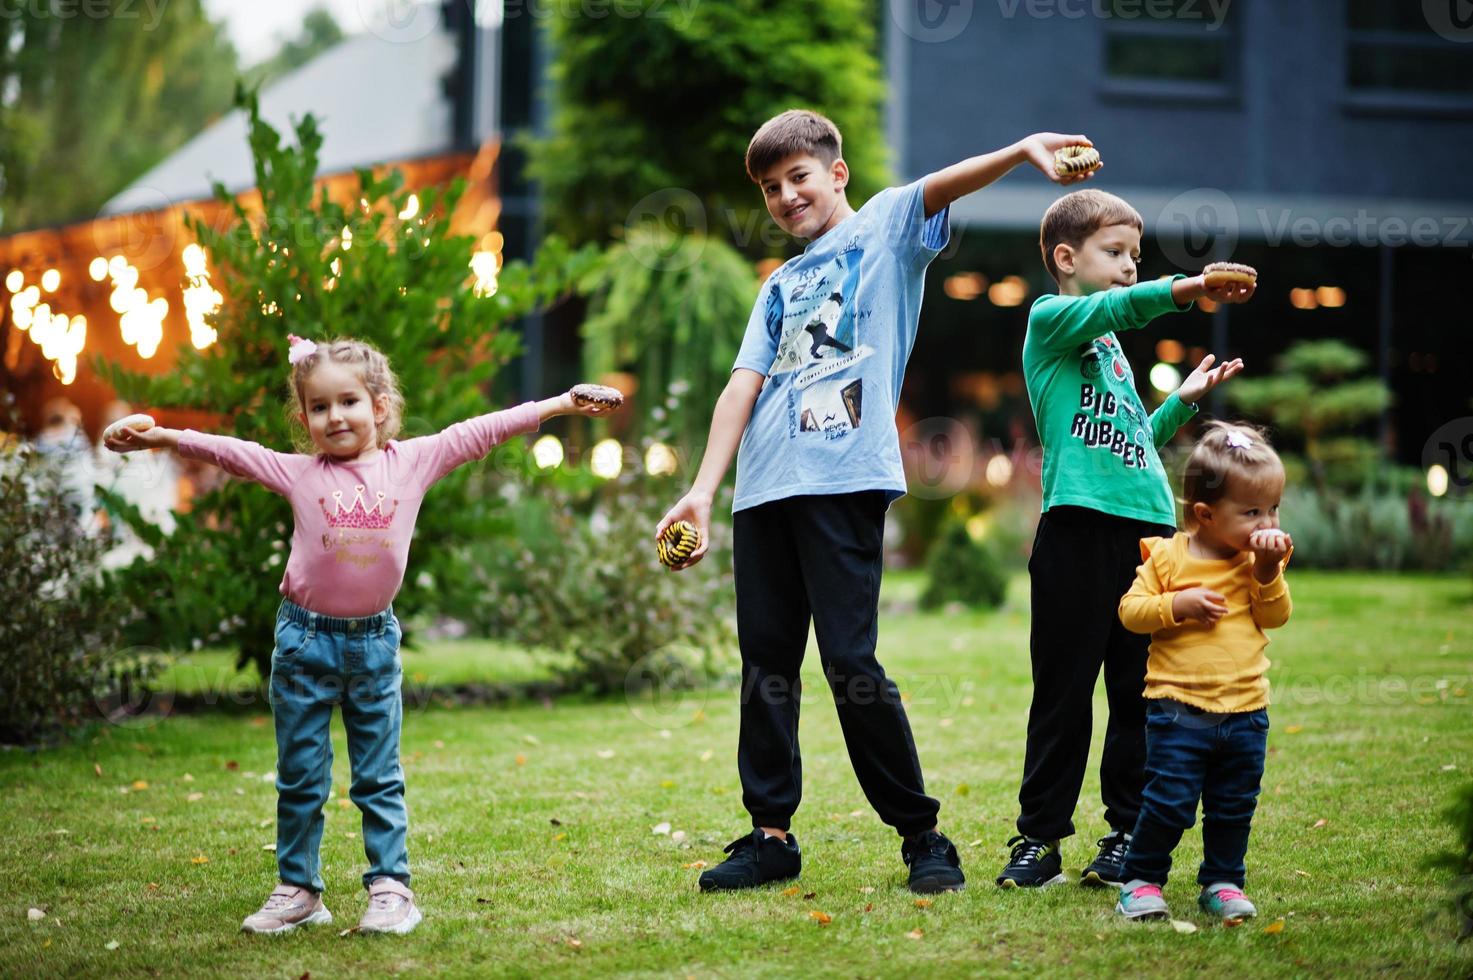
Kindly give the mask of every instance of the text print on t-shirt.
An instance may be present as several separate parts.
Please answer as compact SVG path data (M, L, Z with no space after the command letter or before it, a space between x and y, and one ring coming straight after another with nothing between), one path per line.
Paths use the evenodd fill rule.
M1071 421L1070 436L1082 440L1085 446L1113 456L1126 468L1149 469L1145 428L1146 416L1134 393L1132 373L1112 338L1102 337L1079 347L1081 375L1099 382L1083 381L1080 390L1079 409ZM1120 396L1106 387L1109 376L1126 387Z

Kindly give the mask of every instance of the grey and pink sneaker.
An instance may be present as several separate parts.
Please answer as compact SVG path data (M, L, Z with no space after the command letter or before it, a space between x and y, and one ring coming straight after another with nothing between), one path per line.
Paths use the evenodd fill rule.
M411 890L404 884L392 878L381 877L373 880L369 887L369 905L359 923L358 930L365 933L380 933L403 934L410 932L422 919L422 914L415 904Z
M1257 912L1256 908L1239 887L1228 882L1218 882L1205 887L1198 898L1199 905L1204 912L1217 917L1225 922L1242 920L1256 916Z
M1117 913L1130 920L1145 919L1169 919L1169 909L1163 898L1161 886L1138 879L1134 879L1122 886L1116 908Z
M330 923L333 917L322 901L321 895L306 888L281 883L270 895L260 910L247 917L242 923L241 931L262 934L277 934L289 932L301 925Z

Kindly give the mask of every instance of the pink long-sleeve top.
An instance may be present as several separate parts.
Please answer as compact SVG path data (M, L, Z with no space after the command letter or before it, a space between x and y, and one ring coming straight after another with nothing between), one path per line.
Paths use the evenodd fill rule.
M454 424L434 435L391 442L367 460L338 461L323 454L313 456L275 452L253 442L185 430L177 448L183 456L211 463L237 476L251 479L286 498L292 505L295 527L280 593L313 612L340 617L369 616L386 609L399 590L404 577L413 530L425 491L459 465L483 457L492 447L516 435L537 430L540 422L535 403L530 402Z

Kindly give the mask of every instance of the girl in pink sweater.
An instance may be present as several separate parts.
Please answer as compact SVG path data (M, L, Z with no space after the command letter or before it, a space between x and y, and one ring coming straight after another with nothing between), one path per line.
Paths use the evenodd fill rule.
M367 343L346 339L318 343L289 336L297 414L317 454L279 453L249 441L160 427L118 430L106 443L115 452L167 447L258 483L290 500L296 524L281 590L284 597L277 617L270 686L277 745L279 883L260 910L243 920L244 931L277 933L333 919L323 903L319 850L331 780L332 752L329 728L334 703L342 707L352 769L351 797L362 813L369 905L358 927L365 932L407 933L422 919L409 888L403 773L398 755L402 714L399 624L390 605L403 580L414 525L426 490L457 466L481 458L494 446L561 414L601 415L612 408L569 393L459 422L434 435L397 441L405 402L386 357Z

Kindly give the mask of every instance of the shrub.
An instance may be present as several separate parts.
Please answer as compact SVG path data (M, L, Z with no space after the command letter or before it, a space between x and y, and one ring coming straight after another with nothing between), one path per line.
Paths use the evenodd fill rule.
M62 491L57 470L27 446L0 448L0 598L5 608L0 627L0 742L26 744L59 734L92 716L117 683L138 677L141 660L120 653L119 600L97 586L98 562L108 540L102 535L91 535Z
M673 574L658 563L652 534L659 519L678 494L671 480L630 472L602 487L591 487L586 471L534 476L521 486L510 507L518 517L519 546L500 571L490 568L481 573L487 597L485 620L510 640L559 655L555 660L566 683L600 694L638 688L649 678L666 678L673 669L687 677L712 676L735 641L729 526L714 523L712 553L694 568Z
M1415 489L1403 494L1368 488L1355 495L1323 494L1311 488L1290 486L1285 491L1281 509L1283 527L1293 536L1295 547L1294 564L1303 567L1335 569L1448 571L1473 563L1473 501L1458 499L1429 499Z
M985 541L974 540L965 523L953 522L938 538L927 558L928 583L920 599L920 607L929 610L950 602L959 602L978 608L996 608L1004 602L1007 585L1007 577L1000 559L993 545Z

